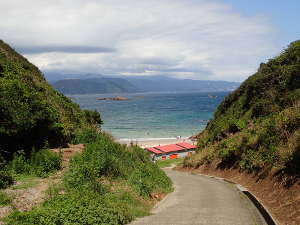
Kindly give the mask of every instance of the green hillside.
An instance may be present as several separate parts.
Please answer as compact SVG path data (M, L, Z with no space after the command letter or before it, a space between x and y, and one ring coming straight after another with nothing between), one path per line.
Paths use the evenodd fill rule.
M191 158L185 160L185 166L198 167L206 163L217 162L218 166L222 168L227 167L239 168L247 171L257 171L268 168L277 170L293 176L299 177L300 173L300 40L292 43L277 57L261 64L257 72L246 80L239 88L224 99L217 109L213 118L209 123L204 131L198 135L199 152Z
M30 150L34 147L39 148L44 146L46 141L51 146L63 145L74 137L76 130L89 127L94 123L102 123L98 113L85 110L81 110L79 106L63 95L53 89L45 80L39 69L32 64L25 58L19 54L1 40L0 42L0 146L1 154L9 157L14 152L18 150Z
M50 186L44 203L26 212L15 211L4 220L7 225L27 225L31 224L48 225L66 225L70 224L79 225L102 225L106 224L117 225L127 224L137 217L149 215L150 210L157 200L153 196L160 196L172 191L172 185L171 181L161 169L154 163L150 159L149 155L142 149L136 146L128 146L119 144L113 141L109 136L101 134L96 134L86 139L81 139L86 145L82 153L76 155L71 159L69 169L64 175L61 183Z
M102 122L99 114L95 111L81 110L79 106L63 95L55 90L47 83L39 70L1 40L0 45L0 210L11 210L6 214L0 213L0 223L11 225L22 225L37 224L41 225L66 224L83 224L87 225L102 224L127 224L137 217L149 215L153 205L167 193L172 191L172 182L158 166L150 160L149 154L137 146L128 146L117 143L108 135L98 129ZM37 193L41 185L46 186L48 191L42 191L40 204L36 204L36 199L31 196L27 199L22 196L15 195L19 184L23 185L21 193ZM47 147L64 145L70 141L74 144L81 144L82 150L59 149L59 153ZM24 212L14 202L36 206ZM32 180L26 184L26 179Z

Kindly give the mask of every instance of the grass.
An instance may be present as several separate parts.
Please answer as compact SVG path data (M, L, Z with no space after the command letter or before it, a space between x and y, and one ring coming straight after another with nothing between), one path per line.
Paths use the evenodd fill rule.
M0 206L4 206L8 205L12 202L12 198L6 193L2 191L0 191Z
M37 151L33 151L29 157L25 155L24 151L20 151L14 154L14 156L13 160L9 162L8 168L14 173L12 174L21 175L32 175L40 177L47 177L55 172L60 169L61 169L62 158L61 154L58 154L48 149L44 149Z
M21 184L19 184L12 186L12 189L16 190L19 189L25 189L33 187L39 184L40 178L33 175L29 175L19 174L15 176L15 180L20 183Z
M156 161L156 165L160 168L163 168L171 166L173 164L178 165L182 163L183 163L184 159L185 158L176 158L178 159L174 159L160 160Z

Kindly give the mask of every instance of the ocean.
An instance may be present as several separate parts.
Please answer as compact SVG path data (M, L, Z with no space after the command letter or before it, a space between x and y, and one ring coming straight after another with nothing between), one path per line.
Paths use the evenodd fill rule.
M110 133L117 139L135 139L140 140L174 138L178 136L187 137L197 134L206 127L207 122L213 117L213 114L219 104L229 92L207 93L192 92L194 93L154 93L114 94L99 94L77 95L69 95L69 97L79 104L83 108L97 110L101 115L103 122L102 129ZM97 98L113 97L122 96L130 99L126 101L97 100Z

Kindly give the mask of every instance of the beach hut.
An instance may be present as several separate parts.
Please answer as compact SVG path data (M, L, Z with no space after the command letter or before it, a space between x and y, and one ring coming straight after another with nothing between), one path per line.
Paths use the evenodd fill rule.
M173 159L185 157L188 155L193 154L197 148L197 146L189 144L190 143L184 142L183 142L176 144L172 144L160 146L157 146L149 148L146 148L144 149L151 153L151 157L154 161L158 160Z

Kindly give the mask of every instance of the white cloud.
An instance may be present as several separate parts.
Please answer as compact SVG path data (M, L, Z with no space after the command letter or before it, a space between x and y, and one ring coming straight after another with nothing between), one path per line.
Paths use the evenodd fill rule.
M24 55L43 70L55 70L79 72L85 73L96 72L104 74L147 75L153 75L160 74L181 77L190 77L198 79L231 80L241 81L255 71L259 63L275 54L277 49L272 45L276 32L265 17L260 15L256 17L245 17L235 12L227 5L223 4L219 1L205 0L65 0L30 0L24 1L16 0L0 1L0 28L3 40L16 47L21 46L25 49L30 49L31 54ZM70 48L79 46L80 51L70 50ZM90 46L100 49L91 52ZM61 51L54 52L57 45ZM85 53L83 49L90 49ZM42 52L43 48L49 51Z

